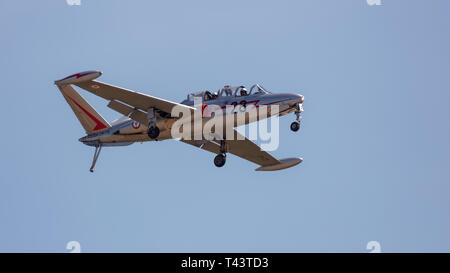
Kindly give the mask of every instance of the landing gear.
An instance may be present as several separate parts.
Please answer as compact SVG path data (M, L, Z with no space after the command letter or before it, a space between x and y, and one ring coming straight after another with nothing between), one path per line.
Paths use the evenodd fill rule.
M301 103L297 104L295 108L296 108L295 113L296 117L296 121L292 122L290 126L290 129L295 132L297 132L299 130L301 121L302 120L301 113L303 112L303 108Z
M156 125L156 117L154 108L149 108L147 111L147 118L149 122L149 128L147 132L148 136L152 139L156 139L159 136L160 132L159 128Z
M300 127L300 123L296 121L294 122L292 122L290 126L290 129L295 132L296 132L298 131Z
M225 165L226 161L226 144L225 140L221 140L220 145L220 151L221 153L217 155L214 159L214 163L216 167L222 167Z
M96 164L98 158L100 154L102 148L102 144L98 144L95 148L94 156L90 170L90 172L94 172L94 168Z
M216 167L221 167L225 165L226 161L226 154L218 154L214 159L214 163Z
M151 128L150 126L147 133L148 135L151 139L155 139L159 136L160 132L159 128L156 126L151 126Z

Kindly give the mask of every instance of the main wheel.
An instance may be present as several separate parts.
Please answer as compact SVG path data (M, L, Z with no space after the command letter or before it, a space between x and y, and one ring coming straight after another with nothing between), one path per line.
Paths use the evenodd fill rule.
M154 139L158 137L160 133L160 131L158 127L156 126L151 126L148 130L148 136L152 139Z
M226 161L226 156L223 154L218 154L214 159L214 163L216 167L221 167L225 165Z
M290 129L295 132L299 130L300 126L300 123L295 121L296 122L292 122L290 126Z

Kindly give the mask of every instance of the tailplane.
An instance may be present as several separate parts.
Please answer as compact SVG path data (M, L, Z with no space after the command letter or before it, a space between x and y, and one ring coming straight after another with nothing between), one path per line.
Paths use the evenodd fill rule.
M61 85L57 84L58 87L65 99L72 109L81 124L85 130L87 134L91 134L111 127L109 123L78 93L71 85Z

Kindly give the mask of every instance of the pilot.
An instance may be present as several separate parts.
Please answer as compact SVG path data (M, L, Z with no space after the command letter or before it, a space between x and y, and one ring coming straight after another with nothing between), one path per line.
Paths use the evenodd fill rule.
M243 96L247 96L248 94L248 93L245 87L243 87L240 92L240 95Z
M212 100L211 99L212 97L210 92L208 91L206 91L204 95L204 101Z

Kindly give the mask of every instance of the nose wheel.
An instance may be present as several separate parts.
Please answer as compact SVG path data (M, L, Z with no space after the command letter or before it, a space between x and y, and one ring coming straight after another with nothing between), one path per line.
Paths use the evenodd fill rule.
M300 127L300 123L296 121L295 121L291 123L290 128L292 131L296 132L298 131Z
M301 114L303 111L302 103L301 105L300 103L296 105L295 116L296 114L296 121L292 122L290 126L290 129L295 132L297 132L300 128L300 124L302 119Z

